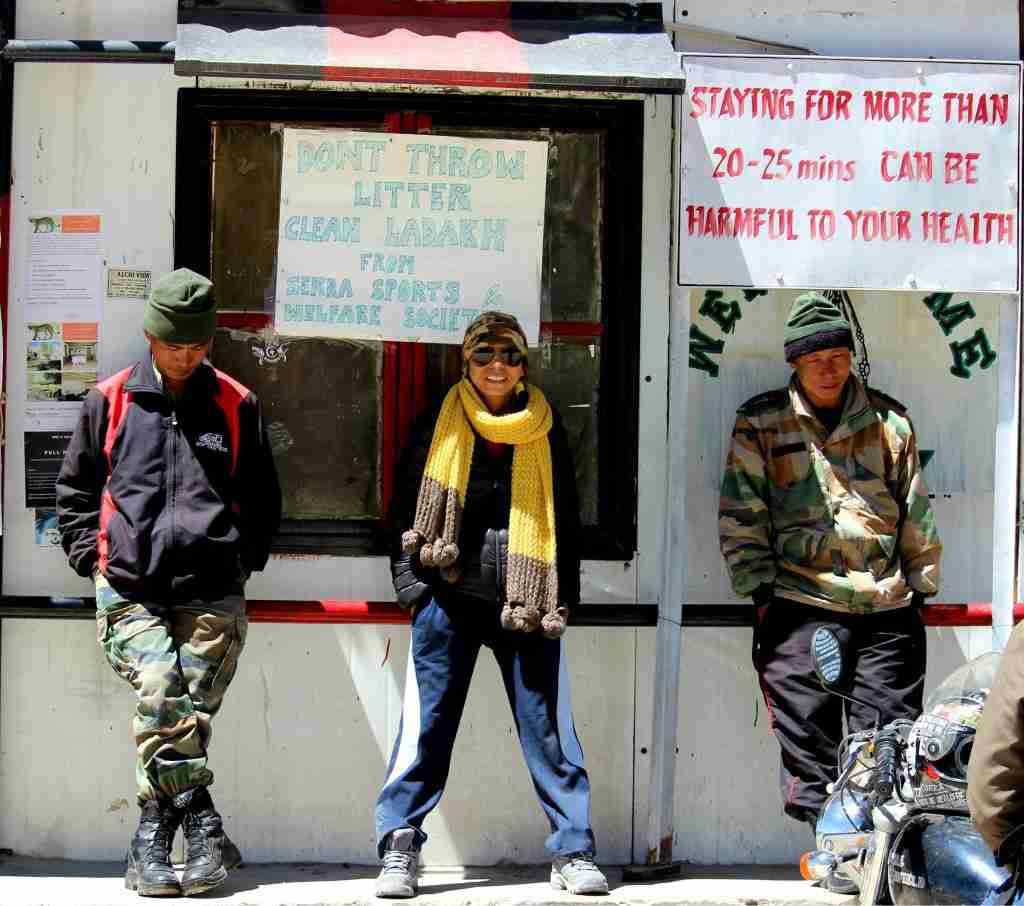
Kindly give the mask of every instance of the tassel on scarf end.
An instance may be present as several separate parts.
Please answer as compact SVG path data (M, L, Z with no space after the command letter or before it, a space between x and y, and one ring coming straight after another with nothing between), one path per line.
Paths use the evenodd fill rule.
M454 543L447 543L440 537L431 542L421 542L423 546L419 547L420 561L425 567L447 569L455 564L459 555L459 548ZM412 533L404 533L403 538L403 546L407 535Z
M445 543L440 537L433 543L433 559L436 566L443 567L448 567L455 563L459 555L459 548L453 543Z
M425 539L419 531L409 530L402 533L401 540L402 551L407 554L414 554L419 550Z
M568 608L564 606L560 606L555 610L544 615L541 621L541 631L545 638L552 639L558 639L565 633L567 626Z
M505 603L500 616L502 628L515 631L532 632L541 627L541 617L538 608L534 605L515 603Z

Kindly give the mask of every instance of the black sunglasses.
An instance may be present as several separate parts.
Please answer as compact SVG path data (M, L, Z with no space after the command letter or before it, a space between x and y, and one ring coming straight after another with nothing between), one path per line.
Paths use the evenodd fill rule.
M483 366L491 363L496 357L501 361L510 366L518 366L524 361L524 354L514 347L505 347L497 349L489 346L476 347L469 356L475 364Z

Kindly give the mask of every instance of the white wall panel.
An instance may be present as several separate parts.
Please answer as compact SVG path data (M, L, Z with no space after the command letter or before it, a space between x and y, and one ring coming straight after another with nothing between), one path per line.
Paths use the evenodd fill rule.
M838 2L831 0L775 0L753 4L736 0L675 0L676 22L682 27L677 36L677 49L691 51L759 52L758 42L775 42L805 48L823 55L994 60L1018 60L1018 4L1009 0L962 0L893 2L889 0L865 0ZM721 36L686 30L686 26L719 32ZM731 35L753 39L753 43L730 40ZM780 53L786 51L761 45L766 52Z
M665 489L667 462L665 443L667 423L668 344L671 241L671 222L673 203L671 173L673 101L669 97L653 97L646 101L643 170L644 174L643 251L645 263L641 276L641 339L639 385L639 466L637 478L638 541L637 600L644 604L659 601L663 581L662 556L666 502Z
M112 39L158 41L165 42L175 40L177 4L174 0L16 0L16 35L18 39L108 40Z
M254 626L222 711L215 722L210 765L216 776L213 793L231 834L250 861L376 861L372 811L399 722L409 633L406 627ZM130 724L135 697L105 662L91 623L6 620L3 627L0 679L5 697L0 722L0 845L24 854L60 858L114 860L120 858L139 815L134 800L134 746ZM433 864L543 863L548 826L527 773L499 673L486 648L479 659L442 804L424 826L430 837L424 861ZM585 752L593 790L592 816L602 856L608 862L629 861L632 796L634 630L572 629L566 637L577 730Z

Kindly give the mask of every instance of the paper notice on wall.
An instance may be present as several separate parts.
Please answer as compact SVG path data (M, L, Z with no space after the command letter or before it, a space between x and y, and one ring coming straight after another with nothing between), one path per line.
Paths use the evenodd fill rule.
M548 145L544 142L320 130L284 129L275 325L280 334L460 343L467 325L483 310L501 310L517 315L531 343L538 339Z
M25 308L26 430L68 430L74 425L82 398L96 382L98 353L98 327L104 293L103 216L96 211L64 211L40 212L29 219L27 283L24 299Z
M25 357L26 379L26 420L29 427L54 430L70 429L77 419L79 407L89 390L96 385L99 350L98 322L30 321L26 325Z
M103 296L103 249L102 216L97 212L57 211L29 216L30 230L28 248L28 276L25 301L27 307L38 310L31 317L40 320L97 321Z
M107 269L106 295L107 299L127 299L144 301L148 299L152 283L152 270L148 268L126 267L111 267Z
M31 508L53 509L56 502L55 484L71 435L71 431L44 431L26 430L24 437L25 459L25 507Z

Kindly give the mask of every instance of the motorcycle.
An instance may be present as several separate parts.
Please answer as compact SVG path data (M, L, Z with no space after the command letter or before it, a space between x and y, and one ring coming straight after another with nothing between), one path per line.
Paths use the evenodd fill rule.
M966 799L967 767L978 721L999 662L998 653L985 654L956 669L929 695L917 720L899 719L882 726L880 710L843 692L846 665L840 638L827 626L818 628L812 636L811 653L816 673L825 690L876 712L875 727L847 735L838 752L838 776L815 825L815 849L801 857L801 873L806 879L821 881L830 889L857 888L861 906L880 904L1007 904L1015 901L1016 886L1010 872L995 863L995 858L971 822Z

